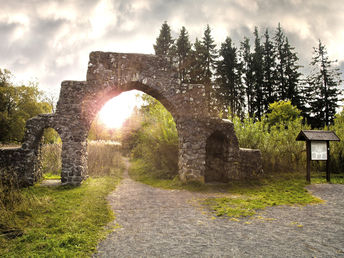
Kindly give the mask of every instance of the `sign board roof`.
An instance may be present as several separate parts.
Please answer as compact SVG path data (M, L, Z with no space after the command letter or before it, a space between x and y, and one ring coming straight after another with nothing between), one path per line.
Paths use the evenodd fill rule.
M311 130L310 130L301 130L301 131L298 136L297 135L296 141L340 141L339 137L332 131Z

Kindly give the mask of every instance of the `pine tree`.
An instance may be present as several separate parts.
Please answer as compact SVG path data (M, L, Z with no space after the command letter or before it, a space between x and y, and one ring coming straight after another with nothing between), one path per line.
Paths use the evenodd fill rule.
M228 36L223 44L222 42L221 48L219 52L219 56L221 60L217 62L217 79L216 81L219 88L217 92L218 97L222 100L223 107L227 110L230 109L231 114L232 118L236 115L243 118L244 108L245 104L244 93L241 81L241 65L238 60L236 47L232 43L232 41Z
M273 103L277 100L276 87L276 64L274 48L269 35L268 29L267 28L264 35L265 41L264 41L263 64L263 72L264 76L263 91L264 98L263 99L264 112L268 111L269 105L269 104Z
M333 121L336 110L338 106L338 96L341 92L339 87L342 82L340 78L340 74L339 69L333 67L334 61L329 60L328 54L326 48L319 39L318 47L314 48L314 52L311 64L312 68L312 73L307 77L307 81L311 98L309 99L312 113L310 116L312 118L311 123L313 127L318 127L329 126Z
M153 45L155 52L156 55L161 56L166 56L170 57L174 54L172 52L174 40L172 38L171 34L171 30L169 26L166 21L162 24L161 28L160 33L157 39L156 38L156 43L157 44Z
M189 76L190 71L189 66L190 68L191 56L191 44L189 40L189 36L184 26L183 26L180 32L180 34L177 40L176 45L176 53L178 61L178 68L179 78L181 82L181 83L190 82L190 74Z
M255 92L255 97L253 100L253 105L252 105L255 116L257 118L260 120L264 112L264 102L263 104L264 96L263 87L264 81L263 62L263 57L264 49L262 45L261 46L260 38L258 33L258 29L256 26L255 29L254 33L255 39L255 44L253 56L252 60L253 80L253 88Z
M247 111L250 117L254 117L254 105L253 101L255 98L254 84L253 67L253 55L251 52L251 48L249 40L246 36L242 42L241 41L240 54L240 60L242 68L242 78L245 89L246 97L246 101Z

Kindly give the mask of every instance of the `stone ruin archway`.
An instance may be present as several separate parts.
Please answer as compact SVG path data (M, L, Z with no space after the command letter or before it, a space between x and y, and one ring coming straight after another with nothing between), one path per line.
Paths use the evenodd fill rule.
M212 116L207 109L205 93L205 86L198 84L181 84L178 79L177 72L165 58L152 55L99 52L91 52L89 61L86 81L62 81L60 94L55 113L51 114L43 114L27 121L24 141L21 148L11 149L0 149L0 166L10 168L18 173L22 185L32 185L38 178L37 154L34 150L40 131L48 127L52 127L59 133L63 143L62 152L62 167L61 180L63 184L79 185L87 176L87 138L91 123L102 106L110 99L125 91L136 89L151 95L162 103L174 118L179 136L179 175L182 181L205 181L206 161L207 157L206 148L208 138L216 131L220 131L230 143L224 156L221 170L225 171L221 177L229 179L234 178L248 177L258 173L262 169L260 150L245 150L239 148L233 125L230 121L217 118Z

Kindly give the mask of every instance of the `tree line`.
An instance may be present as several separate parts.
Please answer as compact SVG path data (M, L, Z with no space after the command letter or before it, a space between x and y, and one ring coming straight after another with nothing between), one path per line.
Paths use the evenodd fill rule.
M189 35L185 27L181 28L178 38L173 39L170 26L165 22L161 25L160 33L153 45L156 55L165 56L170 62L178 68L178 74L181 83L199 83L205 86L208 105L211 111L215 108L217 113L232 117L237 116L243 119L247 115L258 120L262 119L263 115L269 112L269 104L280 101L289 101L300 110L306 122L314 128L320 128L332 124L338 107L339 97L341 93L340 86L342 82L339 69L335 66L336 61L330 60L325 45L319 40L318 45L313 48L313 55L308 74L304 76L300 71L301 66L295 48L291 45L280 24L272 33L267 28L262 36L256 26L253 33L253 43L246 35L237 47L231 38L227 37L218 50L211 34L211 27L207 25L202 38L196 38L194 43L190 42Z

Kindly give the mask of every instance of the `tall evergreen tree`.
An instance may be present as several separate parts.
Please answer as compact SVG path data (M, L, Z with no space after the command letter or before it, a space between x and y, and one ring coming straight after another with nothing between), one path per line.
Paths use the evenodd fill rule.
M261 44L257 26L255 28L254 34L255 38L255 43L253 56L252 60L253 78L253 87L255 91L255 97L253 100L253 109L256 119L257 117L260 121L264 111L264 91L263 93L264 78L263 65L262 67L263 61L263 57L264 49L262 45Z
M207 27L205 31L204 30L204 35L202 39L202 43L204 50L204 57L203 55L204 63L203 83L209 85L211 82L213 74L213 70L215 67L216 58L217 58L216 44L214 44L214 40L211 35L211 30L208 24Z
M285 81L286 99L290 100L292 105L295 106L301 110L303 109L303 106L301 98L300 78L301 74L299 71L300 66L297 64L299 59L294 51L294 48L290 46L289 42L287 37L286 36L283 50L284 48L285 68Z
M161 28L160 33L157 39L156 38L156 43L157 44L153 45L155 52L156 55L163 56L167 56L171 57L173 54L172 52L174 40L172 38L171 34L171 30L169 26L166 21L162 24Z
M186 82L190 82L190 77L189 75L190 71L189 66L190 68L191 56L191 44L189 40L189 36L184 26L183 26L180 32L180 34L177 40L176 45L176 51L178 62L178 68L179 78L182 83Z
M285 36L281 27L280 23L279 22L274 38L274 45L276 57L276 80L278 96L278 100L285 100L287 99L285 81L285 71L286 67L285 54L284 48L285 42Z
M310 97L309 102L311 107L312 113L310 115L313 119L310 121L313 127L320 127L327 126L332 123L338 106L338 97L341 92L340 91L339 87L342 82L340 78L340 73L338 68L333 67L334 61L329 60L328 54L325 46L319 39L318 47L314 48L314 52L311 64L312 70L311 74L307 78L307 82L310 88Z
M264 35L265 42L264 40L263 64L263 74L264 78L263 87L263 93L264 97L263 99L264 111L266 112L268 109L270 104L276 101L277 100L276 91L276 65L274 48L272 42L271 43L269 32L267 28Z
M253 55L251 52L251 48L249 39L245 36L244 39L241 43L240 52L240 60L242 68L242 78L245 89L247 111L250 117L254 117L254 104L253 100L255 99L254 82L253 67Z
M190 58L190 65L189 70L190 68L189 75L190 75L189 82L191 83L198 84L202 84L203 82L204 61L204 54L205 50L204 47L201 42L197 37L193 46L193 49L191 49Z
M241 65L238 60L237 53L237 49L232 43L231 38L227 37L224 43L222 43L219 53L220 60L217 63L217 78L216 82L219 87L217 96L222 100L223 107L228 110L228 106L231 113L232 119L236 115L243 118L244 109L245 105L244 92L241 81Z
M211 35L211 30L208 24L205 31L204 30L204 35L202 39L203 51L203 67L202 65L203 71L201 81L205 87L207 100L209 106L211 104L212 94L212 84L213 70L215 69L215 65L217 56L216 45L214 42L214 40Z

